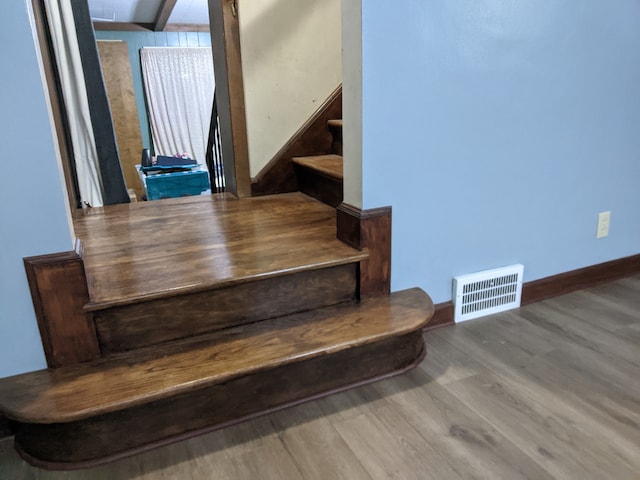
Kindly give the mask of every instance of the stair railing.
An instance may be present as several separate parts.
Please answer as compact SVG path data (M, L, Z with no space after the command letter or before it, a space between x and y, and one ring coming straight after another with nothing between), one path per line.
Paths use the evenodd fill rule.
M223 157L217 103L215 91L214 92L212 110L209 133L206 152L206 161L210 176L211 188L212 193L223 193L225 189L224 164Z

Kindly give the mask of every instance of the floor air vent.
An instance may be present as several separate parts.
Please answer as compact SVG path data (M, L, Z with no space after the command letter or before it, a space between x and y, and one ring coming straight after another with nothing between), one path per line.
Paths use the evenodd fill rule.
M517 264L511 266L454 277L453 282L454 320L459 322L519 307L521 299L522 281L524 265Z

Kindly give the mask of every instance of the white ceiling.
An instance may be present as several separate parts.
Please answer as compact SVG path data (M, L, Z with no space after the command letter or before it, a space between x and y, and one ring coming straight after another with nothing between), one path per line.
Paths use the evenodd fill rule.
M136 23L150 23L154 21L162 0L88 0L91 17L95 21L106 21ZM208 5L208 0L178 0L167 23L209 24Z

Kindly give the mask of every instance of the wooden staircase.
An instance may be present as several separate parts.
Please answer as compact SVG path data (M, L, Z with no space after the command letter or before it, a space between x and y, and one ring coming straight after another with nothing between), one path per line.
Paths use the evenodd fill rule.
M343 197L343 176L342 119L332 119L327 121L327 127L332 136L331 151L326 154L296 157L292 158L300 191L321 201L331 206L336 207L342 203Z
M9 419L17 450L32 464L51 469L72 469L99 464L350 387L403 372L420 362L425 352L422 331L434 312L430 298L418 288L369 298L363 289L376 266L375 249L356 250L336 239L336 210L300 193L242 199L204 196L124 205L89 210L75 222L76 234L82 239L89 301L81 308L96 346L95 358L0 380L0 413Z

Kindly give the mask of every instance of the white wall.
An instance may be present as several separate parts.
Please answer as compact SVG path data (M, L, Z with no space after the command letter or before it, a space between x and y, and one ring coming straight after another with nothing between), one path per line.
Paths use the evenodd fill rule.
M250 174L254 178L280 149L329 96L341 82L341 0L253 0L241 3L239 15L250 165Z
M0 144L2 148L3 164L0 176L0 378L46 367L41 341L39 335L23 264L23 257L72 250L72 240L67 213L67 203L54 146L46 103L28 13L32 0L0 1L0 63L5 69L0 90Z

